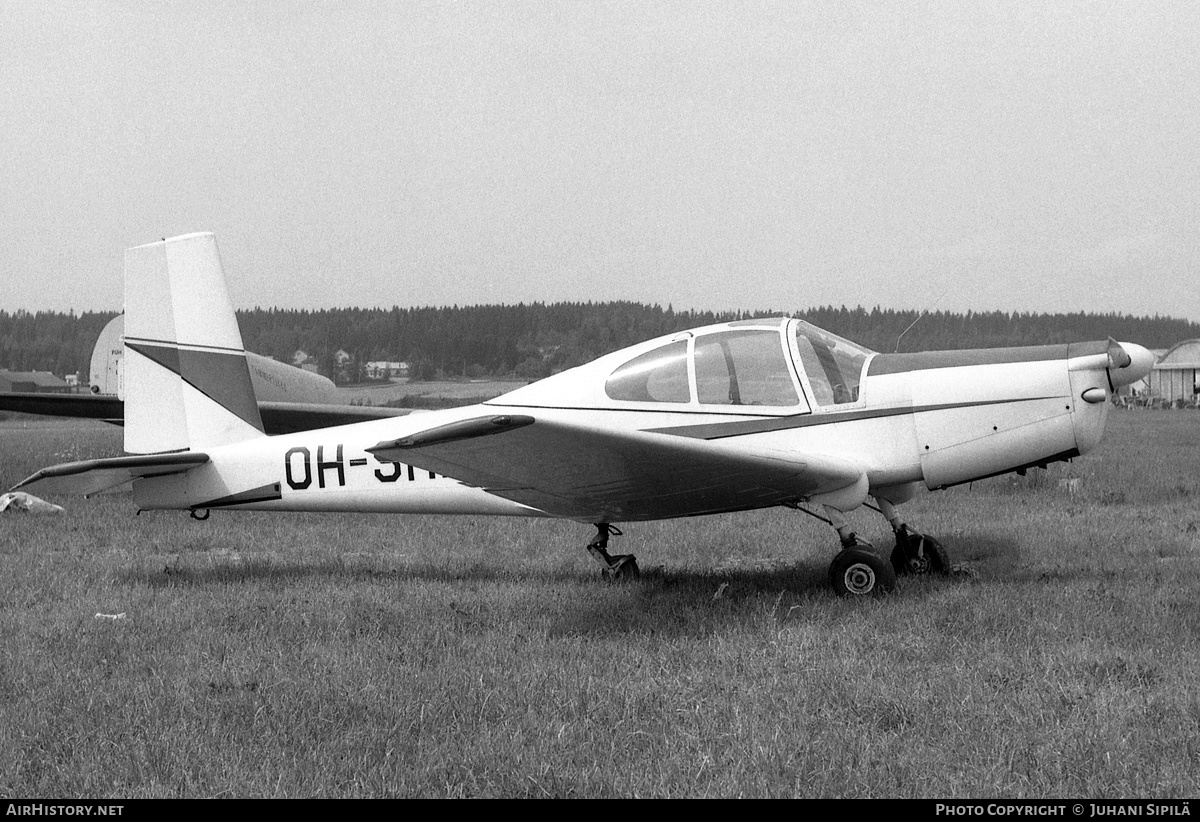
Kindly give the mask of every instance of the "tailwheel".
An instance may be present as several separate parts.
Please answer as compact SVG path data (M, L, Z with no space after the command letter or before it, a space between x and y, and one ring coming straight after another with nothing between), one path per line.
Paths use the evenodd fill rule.
M943 575L949 573L950 565L948 554L942 545L933 537L912 531L903 525L896 533L896 545L890 557L891 564L897 575L925 575L936 574Z
M844 548L835 558L830 567L830 581L835 593L840 596L858 596L879 595L893 591L896 586L896 575L891 565L872 550L859 547Z
M587 547L588 552L603 566L602 571L603 579L608 582L614 582L640 578L640 573L635 556L630 554L612 556L606 551L609 535L620 535L622 531L607 523L596 523L598 534Z

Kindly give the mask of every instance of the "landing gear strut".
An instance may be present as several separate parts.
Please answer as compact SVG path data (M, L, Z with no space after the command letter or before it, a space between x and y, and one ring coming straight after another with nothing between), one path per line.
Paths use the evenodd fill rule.
M900 529L896 531L896 544L891 555L891 563L898 574L907 575L947 574L950 570L950 563L948 555L943 546L933 537L915 532L902 524Z
M879 507L864 503L878 511L888 520L896 537L896 544L889 561L880 556L871 544L857 536L850 528L844 512L827 504L821 505L826 517L793 503L787 505L826 522L837 530L842 548L830 565L830 580L835 593L841 596L861 596L886 593L895 589L898 575L948 574L951 570L948 554L938 541L932 537L914 531L901 521L893 503L877 494L875 499ZM903 503L911 493L897 500Z
M604 579L609 582L638 578L640 573L635 556L631 554L617 555L610 555L607 551L608 540L610 535L621 535L622 531L607 523L596 523L597 535L587 546L587 550L603 567L602 574Z
M895 507L885 499L876 498L879 505L879 511L890 523L895 534L896 542L890 558L891 563L897 575L912 575L947 574L950 570L950 562L947 552L937 540L930 536L913 531L901 521Z

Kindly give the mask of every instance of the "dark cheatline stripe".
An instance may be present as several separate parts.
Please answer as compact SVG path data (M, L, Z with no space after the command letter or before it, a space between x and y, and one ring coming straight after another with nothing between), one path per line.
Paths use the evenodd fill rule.
M180 376L187 383L229 411L260 431L264 431L252 385L248 366L243 352L218 352L181 349L174 345L131 342L127 339L126 345Z
M282 498L280 483L273 483L213 500L193 506L194 509L204 509L278 500Z
M881 409L866 409L842 412L797 415L775 418L764 418L740 421L647 429L651 433L659 433L705 439L713 439L853 421L960 408L1043 400L1052 397L1036 397L1017 400L1004 399L985 402L967 402Z

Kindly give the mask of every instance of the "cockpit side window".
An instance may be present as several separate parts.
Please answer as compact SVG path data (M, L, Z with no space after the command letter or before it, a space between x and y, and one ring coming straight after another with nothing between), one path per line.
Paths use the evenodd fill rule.
M634 358L616 369L606 381L605 390L608 397L615 400L664 403L689 403L690 392L687 363L687 341L683 340L665 345Z
M778 332L764 329L721 332L698 337L695 346L695 364L698 399L703 404L737 405L795 406L799 400Z
M860 382L864 364L872 352L847 340L819 329L803 321L797 321L795 342L817 405L836 405L856 402L859 397Z

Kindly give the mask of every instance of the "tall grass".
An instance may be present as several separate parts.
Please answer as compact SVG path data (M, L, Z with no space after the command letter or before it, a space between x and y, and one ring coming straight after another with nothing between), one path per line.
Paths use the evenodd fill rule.
M1197 414L1115 413L1106 444L1076 464L921 496L902 509L911 525L939 536L968 574L904 582L898 594L870 602L838 600L825 580L836 539L828 527L792 512L777 510L631 526L616 548L637 553L645 574L637 584L604 585L583 547L592 530L573 523L473 518L215 513L205 524L168 511L135 515L127 498L67 499L61 517L3 516L0 528L0 794L10 796L661 796L1172 797L1196 795L1200 783L1200 694L1195 663L1199 641ZM0 422L0 481L7 487L47 462L119 452L120 430L92 426ZM882 547L888 540L882 517L855 513L857 528Z

